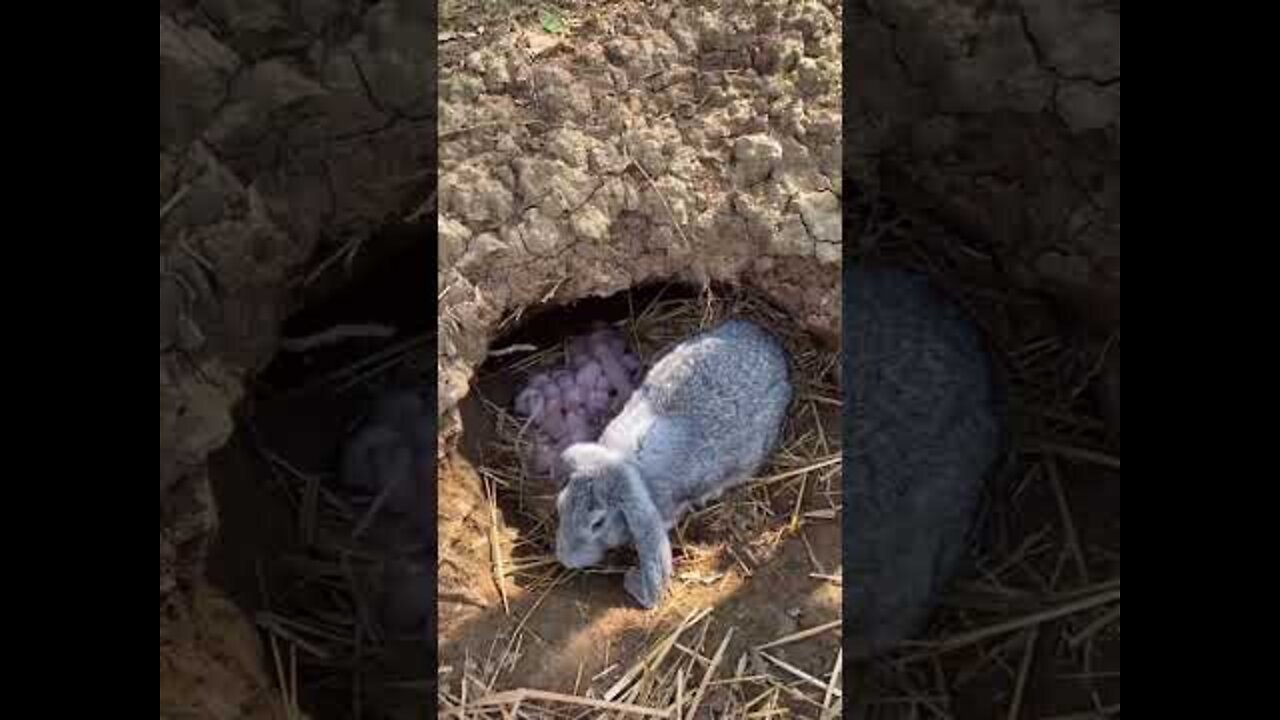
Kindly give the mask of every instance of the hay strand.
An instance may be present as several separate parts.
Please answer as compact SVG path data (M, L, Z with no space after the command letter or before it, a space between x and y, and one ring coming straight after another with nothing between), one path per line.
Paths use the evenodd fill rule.
M553 702L633 715L666 718L670 716L667 711L622 702L594 699L543 690L522 688L499 692L471 702L460 709L460 716L464 717L470 711L488 708L515 707L526 701Z
M1056 607L1002 622L970 632L954 636L937 644L937 650L947 651L974 644L989 638L1075 614L1120 600L1121 594L1119 589L1104 592Z
M752 649L758 652L813 637L842 626L842 620L838 619L810 628L787 635L757 646Z
M729 627L704 674L691 702L691 706L687 716L688 720L694 720L708 686L723 658L726 649L733 636L734 628Z
M765 652L758 652L760 656L800 680L825 692L829 687L834 696L838 698L842 698L842 691L829 683L824 683L816 678L791 664Z

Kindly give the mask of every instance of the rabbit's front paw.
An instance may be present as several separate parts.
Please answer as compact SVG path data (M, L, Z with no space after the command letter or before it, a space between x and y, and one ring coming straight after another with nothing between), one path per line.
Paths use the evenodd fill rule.
M628 593L633 598L645 609L652 609L656 607L661 599L663 588L656 583L653 578L648 576L639 568L632 568L626 572L624 579L624 587Z

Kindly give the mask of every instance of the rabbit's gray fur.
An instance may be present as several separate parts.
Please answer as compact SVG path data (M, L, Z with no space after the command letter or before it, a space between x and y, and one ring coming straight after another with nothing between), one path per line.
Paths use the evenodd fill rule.
M567 568L599 564L609 548L634 543L640 566L627 572L623 586L643 607L654 608L661 601L671 576L671 552L667 533L691 504L706 502L751 477L776 446L792 395L788 357L780 342L759 326L746 320L730 320L683 341L658 360L619 413L604 430L598 442L572 444L562 455L569 479L558 498L559 526L556 542L557 557Z
M844 570L850 595L846 624L857 659L875 656L922 630L938 594L962 566L982 489L1002 450L1003 431L998 390L992 366L975 326L921 276L898 271L857 268L845 265L844 348L848 354L845 379L844 470Z

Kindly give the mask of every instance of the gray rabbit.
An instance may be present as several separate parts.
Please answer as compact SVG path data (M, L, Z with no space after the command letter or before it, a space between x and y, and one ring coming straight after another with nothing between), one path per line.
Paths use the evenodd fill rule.
M751 478L778 442L793 392L787 355L780 343L760 326L745 320L730 320L679 343L657 361L620 412L605 428L598 442L572 444L561 454L568 479L557 499L559 522L555 548L558 560L569 569L598 565L608 549L633 543L640 565L626 572L623 587L642 607L653 608L661 602L670 581L672 562L668 533L690 506L708 502L730 488Z
M877 655L923 629L939 592L963 566L984 484L1002 451L1003 431L1001 403L992 365L975 326L922 277L898 271L856 268L846 263L844 274L844 347L848 354L844 382L844 571L850 596L845 628L858 660Z

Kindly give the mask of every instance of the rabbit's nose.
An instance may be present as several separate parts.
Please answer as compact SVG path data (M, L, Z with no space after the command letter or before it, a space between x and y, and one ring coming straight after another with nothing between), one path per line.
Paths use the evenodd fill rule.
M594 561L588 554L581 551L575 552L571 550L567 550L561 549L563 545L561 543L556 552L557 559L563 566L569 569L581 569L593 565Z
M578 569L578 565L574 562L575 558L571 555L562 551L557 551L556 556L561 565L569 569Z

